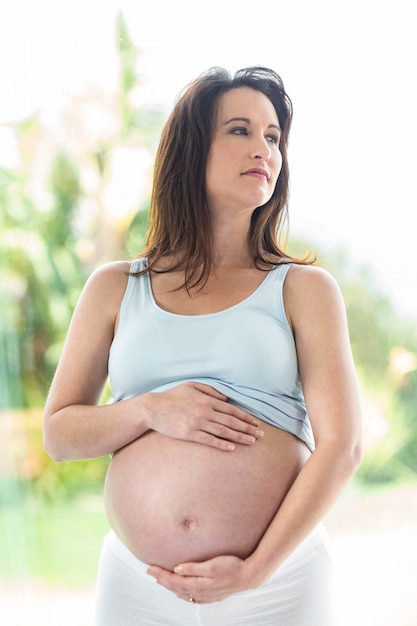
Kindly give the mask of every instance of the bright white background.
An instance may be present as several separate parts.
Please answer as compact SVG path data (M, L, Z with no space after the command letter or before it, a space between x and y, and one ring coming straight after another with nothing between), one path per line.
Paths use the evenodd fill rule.
M412 0L351 0L343 2L333 0L211 0L205 3L194 0L12 0L0 4L0 165L13 164L13 149L7 124L24 118L38 108L51 115L70 95L98 83L103 89L114 90L117 78L115 46L115 15L122 8L134 41L141 50L139 69L144 85L144 106L154 105L168 112L176 95L190 79L214 64L234 70L247 65L264 64L280 72L294 104L295 113L290 152L292 177L291 233L305 236L320 248L343 246L357 262L371 263L379 285L393 298L400 312L417 319L417 271L416 250L417 48L415 4ZM393 509L375 512L375 524L369 529L358 522L336 537L336 553L342 565L343 625L357 623L357 607L362 605L360 626L410 626L415 623L414 596L411 586L416 546L415 523L404 515L403 525L385 530ZM85 626L92 623L93 592L81 597L51 596L29 589L27 593L16 590L17 597L9 594L10 626L24 623L15 607L28 608L28 623L42 623L40 607L58 623ZM359 509L345 511L343 503L332 512L346 520ZM78 623L74 616L77 608L81 609Z
M358 261L371 263L379 285L393 298L400 312L417 318L417 270L415 236L416 189L417 103L415 9L413 0L353 0L342 2L335 0L289 0L233 1L161 0L157 2L134 0L91 0L64 2L53 0L15 0L0 7L0 125L23 118L38 107L52 111L69 95L95 83L110 90L116 85L117 68L114 41L116 11L123 10L132 37L142 52L138 67L144 83L144 102L169 110L177 94L190 79L214 64L234 70L253 63L270 66L281 74L294 104L295 112L290 154L292 176L291 233L308 237L320 249L342 245ZM10 159L6 127L0 127L0 165Z

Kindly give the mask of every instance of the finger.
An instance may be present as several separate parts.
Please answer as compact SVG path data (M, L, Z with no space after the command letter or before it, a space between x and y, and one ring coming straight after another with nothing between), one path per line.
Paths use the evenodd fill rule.
M192 594L186 593L188 594L178 594L178 596L177 597L184 601L188 603L197 604L206 604L222 600L224 598L220 597L215 597L211 599L195 598ZM192 601L190 598L190 594L193 599Z
M218 412L233 416L234 417L239 420L254 426L259 426L259 420L251 414L243 410L228 402L228 397L210 386L202 383L192 383L194 388L208 395L221 401L217 406Z
M254 426L259 426L260 420L251 414L239 408L234 405L227 402L228 403L217 403L215 406L215 410L226 415L229 415L240 421L240 422L247 423Z
M211 559L207 561L199 562L188 562L179 564L175 566L173 570L174 574L179 575L184 577L207 578L213 578L213 564Z
M234 431L248 434L258 438L263 436L264 432L260 426L259 421L255 419L253 423L244 422L239 418L229 414L226 414L215 411L211 418L211 423L212 423L218 426L222 426L226 428Z
M234 442L226 440L222 438L217 437L205 431L196 431L192 438L189 440L200 444L218 449L227 452L231 452L235 449L236 445Z
M188 580L183 577L168 570L155 566L150 566L146 571L146 573L154 578L158 584L175 593L184 595L185 593L189 593Z
M203 425L201 429L190 433L187 439L194 442L219 449L225 451L234 451L236 444L249 446L254 444L259 438L263 436L263 431L259 430L255 430L255 435L244 433L227 427L221 424L214 422L208 422Z
M215 422L209 422L205 428L206 431L217 438L231 442L246 445L251 445L256 442L256 440L262 436L262 431L258 430L253 427L253 434L250 432L244 432L240 430L235 430L235 428L231 428L223 424Z
M214 388L208 385L201 383L193 383L194 388L203 393L212 397L223 401L227 401L227 396L218 391Z

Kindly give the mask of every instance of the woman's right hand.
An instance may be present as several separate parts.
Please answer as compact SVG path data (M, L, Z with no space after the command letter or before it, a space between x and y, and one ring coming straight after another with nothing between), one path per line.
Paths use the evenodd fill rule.
M153 392L149 395L152 400L152 407L149 428L153 430L172 438L190 441L217 448L226 451L232 451L236 444L251 445L258 439L263 436L263 432L259 427L259 420L253 416L227 402L227 397L209 385L193 382L186 382L164 392Z

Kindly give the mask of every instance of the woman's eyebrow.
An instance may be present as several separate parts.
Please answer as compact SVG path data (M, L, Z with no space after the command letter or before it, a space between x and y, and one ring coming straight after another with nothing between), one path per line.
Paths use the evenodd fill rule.
M247 123L250 126L251 122L249 118L241 117L233 117L225 122L224 125L225 126L233 122L238 122L238 121ZM281 132L281 128L277 125L275 124L271 124L267 127L269 128L273 128Z
M250 124L250 120L249 118L241 117L233 117L224 123L224 125L226 125L233 122L239 121L244 122L248 124Z

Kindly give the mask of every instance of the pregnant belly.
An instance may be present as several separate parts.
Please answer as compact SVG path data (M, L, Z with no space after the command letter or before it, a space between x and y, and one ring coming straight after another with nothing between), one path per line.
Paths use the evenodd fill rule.
M233 452L225 452L194 443L171 439L155 432L148 433L116 453L109 466L105 486L105 505L109 523L128 548L142 561L171 569L180 562L204 560L222 554L232 554L245 558L253 551L310 453L304 444L293 436L267 424L262 424L266 435L251 446L237 446Z

